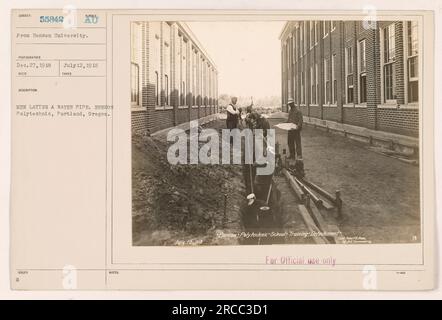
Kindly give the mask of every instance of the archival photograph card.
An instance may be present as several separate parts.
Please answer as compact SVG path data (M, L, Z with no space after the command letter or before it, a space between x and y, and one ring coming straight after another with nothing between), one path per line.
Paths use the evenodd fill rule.
M223 290L429 290L435 286L434 227L435 218L433 121L434 101L434 24L432 11L366 10L362 11L286 10L95 10L68 6L57 9L18 9L11 11L12 151L11 218L11 288L20 290L71 289L185 290L192 289Z

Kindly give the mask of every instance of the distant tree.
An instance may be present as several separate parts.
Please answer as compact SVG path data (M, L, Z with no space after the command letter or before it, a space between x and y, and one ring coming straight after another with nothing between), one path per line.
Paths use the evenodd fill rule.
M218 98L218 102L219 106L224 107L225 107L230 103L231 99L230 95L228 94L222 93L224 94L220 94Z

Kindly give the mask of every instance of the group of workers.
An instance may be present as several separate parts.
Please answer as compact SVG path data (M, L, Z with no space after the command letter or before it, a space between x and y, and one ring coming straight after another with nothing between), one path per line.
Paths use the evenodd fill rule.
M248 216L255 217L255 212L260 212L259 208L270 206L268 202L272 202L272 194L273 174L264 176L256 176L256 164L243 164L243 173L247 195L248 205L252 214ZM246 116L242 119L242 110L237 105L237 98L232 96L231 102L227 107L227 117L226 122L227 128L231 130L245 126L250 129L262 129L264 137L267 137L267 130L271 128L268 120L253 108L253 103L246 108ZM288 131L288 135L287 140L290 154L289 157L296 160L296 164L301 164L303 171L302 158L301 133L303 121L302 113L295 105L292 98L288 102L290 109L287 122L295 124L292 129ZM264 142L266 146L266 138ZM253 158L255 162L255 154Z
M289 149L289 158L292 159L302 160L302 155L301 134L303 122L303 116L301 111L295 106L293 98L288 100L289 111L287 123L292 123L296 125L296 129L288 130L287 142ZM266 136L266 130L271 128L268 120L259 113L253 109L253 101L252 104L246 108L246 113L244 121L246 125L249 129L264 129L264 136ZM234 129L240 127L242 124L242 112L241 108L237 107L237 97L231 97L231 103L226 107L227 115L226 124L228 129Z

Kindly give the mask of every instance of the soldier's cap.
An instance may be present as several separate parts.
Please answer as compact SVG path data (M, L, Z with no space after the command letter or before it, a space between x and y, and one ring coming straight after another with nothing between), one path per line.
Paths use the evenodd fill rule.
M287 103L290 104L290 103L294 103L294 99L293 98L289 98Z

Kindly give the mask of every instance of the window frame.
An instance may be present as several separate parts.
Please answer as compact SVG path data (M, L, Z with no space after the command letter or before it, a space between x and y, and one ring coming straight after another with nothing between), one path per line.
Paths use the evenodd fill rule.
M312 48L316 45L315 36L315 22L317 21L310 21L310 27L309 25L310 34L309 39L310 37L310 49L314 49Z
M330 31L330 22L332 21L327 20L323 20L323 39L324 39L329 35Z
M310 67L310 104L315 105L317 105L317 100L316 85L314 75L314 67L312 64Z
M319 24L320 26L319 21L314 20L316 21L314 21L315 35L315 47L318 44L319 40L319 28L320 30L319 26Z
M358 95L358 100L360 104L366 104L367 102L367 65L366 44L366 40L365 38L358 41L358 53L357 51L358 57L358 86L359 90ZM364 83L364 86L362 86L362 83ZM362 80L364 77L364 81Z
M323 75L324 85L324 105L330 105L330 87L329 67L329 57L325 57L323 60L323 65L324 71Z
M345 48L345 88L346 104L355 104L354 82L355 81L354 77L353 54L353 46L351 45L346 47ZM352 84L351 85L349 80L350 76L352 80ZM350 97L350 90L351 92L351 100L349 99Z
M139 107L141 106L140 99L140 71L139 64L135 62L132 61L131 64L131 106L134 107ZM135 78L136 80L136 85L134 86L132 82L133 76L132 70L133 71L132 67L135 67L136 73L137 73ZM132 100L134 88L135 90L136 101Z
M383 104L392 104L397 105L396 78L396 52L395 54L396 46L396 41L395 37L396 27L394 22L393 22L386 26L381 29L381 62L382 96L381 94Z
M337 105L337 87L336 70L336 54L332 54L331 59L331 104L333 105Z
M419 102L419 38L419 28L418 21L412 21L406 21L405 36L404 46L405 56L405 67L406 79L405 77L406 84L405 89L406 91L405 100L407 104L412 104L417 105ZM416 85L417 100L411 100L411 84ZM411 62L414 61L414 67L416 75L415 77L411 77ZM413 52L413 32L415 30L416 52Z

